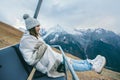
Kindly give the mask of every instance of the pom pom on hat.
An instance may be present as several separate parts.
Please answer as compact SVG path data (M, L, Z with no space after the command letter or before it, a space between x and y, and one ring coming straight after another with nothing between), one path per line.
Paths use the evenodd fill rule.
M24 14L23 17L23 19L26 19L30 17L28 14Z
M27 14L25 14L24 13L23 18L25 21L26 29L28 30L41 24L39 22L37 19L31 17Z

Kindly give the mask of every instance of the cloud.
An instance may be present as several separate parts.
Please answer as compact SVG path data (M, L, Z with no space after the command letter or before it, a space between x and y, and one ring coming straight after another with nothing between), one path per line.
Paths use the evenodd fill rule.
M119 6L120 0L83 0L43 0L38 18L39 19L42 27L49 28L54 26L58 24L59 24L62 26L70 28L77 28L75 27L84 28L95 28L99 27L111 30L115 32L120 33L118 30L120 30L120 22L119 24L120 18L120 9L119 11L120 4ZM38 0L20 0L18 3L18 0L2 0L0 4L1 5L0 10L0 21L3 21L10 24L11 25L23 26L24 21L22 18L23 14L26 13L30 14L32 17L34 14L34 13Z

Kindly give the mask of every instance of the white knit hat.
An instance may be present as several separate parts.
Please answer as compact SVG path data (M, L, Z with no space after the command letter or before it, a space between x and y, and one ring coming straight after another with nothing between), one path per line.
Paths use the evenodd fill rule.
M25 14L24 13L23 18L25 21L26 29L28 30L32 28L38 26L36 25L40 25L39 21L36 19L31 17L27 14Z

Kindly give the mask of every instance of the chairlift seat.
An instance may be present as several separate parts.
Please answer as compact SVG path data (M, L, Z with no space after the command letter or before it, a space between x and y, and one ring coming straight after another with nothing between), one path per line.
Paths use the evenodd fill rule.
M0 50L0 80L26 80L28 77L33 67L28 65L24 60L22 56L20 51L19 50L19 44L13 46L11 46L7 48ZM33 80L65 80L65 77L51 78L46 75L41 73L42 72L36 71L34 75Z

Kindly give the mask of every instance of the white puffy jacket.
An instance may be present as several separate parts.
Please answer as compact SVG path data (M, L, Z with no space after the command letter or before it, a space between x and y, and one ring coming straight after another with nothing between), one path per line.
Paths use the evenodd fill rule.
M35 37L31 35L30 35L28 31L26 31L21 39L19 48L22 54L25 61L30 65L34 65L35 62L36 64L35 56L36 58L36 53L34 53L35 48L34 50L34 48L36 44L40 41L44 42L48 47L46 51L43 56L39 62L37 62L36 66L35 66L37 70L42 72L43 73L47 73L49 77L58 77L63 76L63 74L57 75L53 75L49 74L49 72L52 67L57 59L62 62L63 60L62 55L57 53L58 52L53 51L51 47L45 43L41 37L38 39Z

